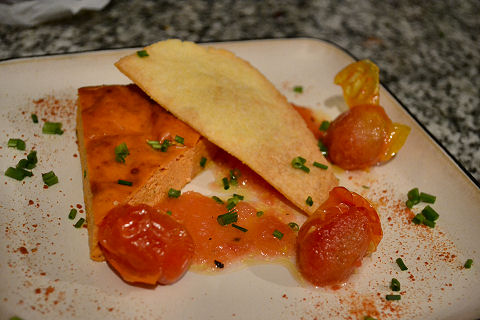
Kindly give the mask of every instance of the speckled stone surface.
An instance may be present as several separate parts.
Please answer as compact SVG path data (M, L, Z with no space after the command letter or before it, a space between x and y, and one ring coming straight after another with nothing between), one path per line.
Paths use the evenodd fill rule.
M100 12L83 12L71 18L47 23L34 27L0 26L0 59L113 48L142 46L164 39L173 37L200 42L265 38L310 37L325 39L335 43L349 51L358 58L370 58L380 66L382 83L390 89L409 110L476 179L480 180L480 6L479 0L459 1L340 1L336 0L324 1L172 1L125 0L112 2Z

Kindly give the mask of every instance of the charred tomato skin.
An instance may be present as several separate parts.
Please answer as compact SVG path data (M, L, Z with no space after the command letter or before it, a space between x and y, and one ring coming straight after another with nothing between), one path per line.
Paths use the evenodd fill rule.
M316 286L338 285L345 281L361 263L362 258L375 250L383 235L379 218L374 208L361 196L342 187L336 187L330 193L329 197L316 213L307 219L300 229L297 240L297 264L300 272L306 280Z
M126 282L141 283L153 285L157 283L162 284L171 284L179 280L189 268L194 254L194 243L184 226L168 216L147 205L122 205L111 210L99 225L98 237L100 246L108 262Z
M392 132L394 128L392 122L381 106L368 104L353 107L340 115L331 123L323 140L328 149L328 156L330 161L342 168L348 170L365 169L377 164L385 157L390 141Z

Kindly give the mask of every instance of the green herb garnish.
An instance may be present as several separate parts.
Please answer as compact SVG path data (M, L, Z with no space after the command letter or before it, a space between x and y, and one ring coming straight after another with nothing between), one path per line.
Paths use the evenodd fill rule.
M74 226L75 228L79 228L82 227L85 221L85 219L84 218L80 218L75 224Z
M205 168L206 162L207 162L207 158L203 157L200 159L200 166L203 168Z
M294 231L298 231L299 230L299 226L298 224L294 222L290 222L289 224L288 222L288 226Z
M307 160L302 157L298 156L294 158L291 163L292 167L296 169L299 169L307 173L311 172L309 168L305 166L306 161Z
M303 86L294 86L293 91L297 93L303 93Z
M400 283L397 279L393 278L392 278L391 282L390 287L392 291L400 291Z
M149 56L148 52L145 50L141 50L136 52L138 57L142 58L147 57Z
M218 203L220 204L224 204L224 201L220 199L220 198L216 196L212 196L212 199Z
M401 295L386 295L386 300L388 301L392 301L401 300Z
M54 134L61 135L65 132L62 129L62 123L58 122L45 122L42 128L42 133L47 134Z
M177 189L170 188L168 192L168 197L172 198L176 198L180 197L181 193L181 191L179 190L175 190Z
M31 116L33 123L38 123L38 118L36 114L31 114Z
M114 150L115 156L115 160L120 163L125 163L125 159L130 153L127 147L126 143L122 143L117 146L116 146Z
M328 166L321 163L315 161L314 163L313 161L313 164L314 166L324 170L328 169Z
M73 208L72 208L69 213L68 218L71 220L75 219L75 218L77 214L77 210Z
M273 230L275 231L272 233L274 237L279 238L277 239L282 239L284 235L283 233L277 230Z
M322 123L320 125L319 130L322 131L327 131L330 125L330 122L328 121L322 121Z
M467 259L464 265L465 270L466 269L470 269L473 263L473 259Z
M232 222L232 227L233 227L243 232L247 232L248 231L247 229L237 225L233 223Z
M119 179L117 182L118 182L118 184L127 186L131 186L134 184L130 181L128 181Z
M51 186L58 183L59 182L58 178L53 171L49 171L49 172L42 174L42 179L46 186Z
M184 145L184 138L180 136L176 135L174 139L177 143Z
M21 139L12 139L12 138L8 140L8 147L12 147L22 151L25 150L26 146L26 142Z
M224 226L230 224L234 222L237 222L238 218L238 212L235 210L231 210L224 214L220 215L217 217L217 221L220 225Z
M396 262L402 272L403 271L408 270L408 267L406 266L401 258L397 258L396 261Z
M313 200L311 196L308 196L306 200L306 204L309 206L312 206L313 204Z

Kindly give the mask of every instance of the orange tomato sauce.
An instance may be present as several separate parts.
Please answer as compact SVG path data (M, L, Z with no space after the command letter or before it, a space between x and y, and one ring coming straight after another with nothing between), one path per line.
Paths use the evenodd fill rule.
M170 210L172 218L183 224L193 239L195 246L193 265L196 270L207 271L213 271L219 268L215 261L220 262L224 267L237 266L242 263L257 261L294 261L296 246L297 231L293 230L288 224L293 221L300 226L305 219L287 200L260 177L239 161L221 151L215 160L214 176L216 181L212 188L219 191L218 195L225 203L221 204L210 197L191 191L184 193L178 198L170 198L159 204L157 208L166 213ZM239 194L245 197L234 207L238 214L238 221L233 223L248 231L241 231L230 224L225 226L219 224L217 217L228 212L226 207L227 201L234 194ZM224 190L221 181L222 177L227 177L230 170L240 173L236 185L231 185L228 190ZM283 235L280 239L274 236L276 229ZM260 210L264 213L256 215ZM220 195L227 193L228 197Z

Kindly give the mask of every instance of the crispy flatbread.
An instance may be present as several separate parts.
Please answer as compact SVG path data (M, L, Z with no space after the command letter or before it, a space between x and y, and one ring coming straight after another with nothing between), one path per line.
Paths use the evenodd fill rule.
M317 142L301 117L281 93L256 69L247 62L228 51L173 39L160 42L144 48L148 56L134 53L119 60L116 64L117 68L135 83L154 100L181 120L188 124L212 142L243 162L260 175L288 199L308 214L312 214L323 201L327 199L329 190L338 183L330 167L326 170L312 166L313 161L328 165L318 147ZM292 160L300 156L308 161L304 164L311 169L309 173L293 168L291 164ZM313 204L307 204L307 197L312 197Z

